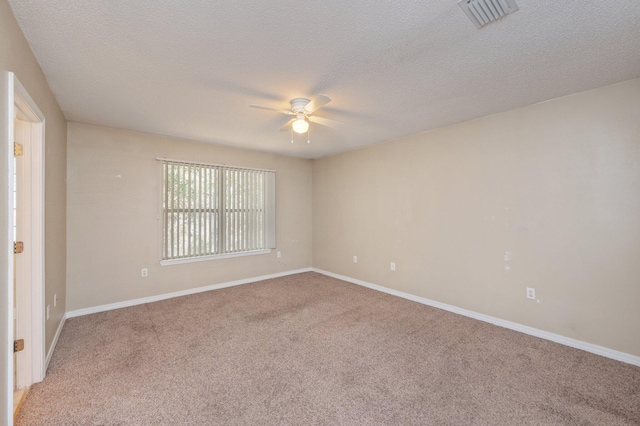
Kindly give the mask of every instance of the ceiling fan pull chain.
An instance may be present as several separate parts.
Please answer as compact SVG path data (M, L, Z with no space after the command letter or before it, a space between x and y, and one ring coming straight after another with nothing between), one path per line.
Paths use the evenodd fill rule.
M310 126L308 130L307 129L308 141L308 145L310 142Z
M293 127L291 130L291 141L292 145L294 143L293 136Z

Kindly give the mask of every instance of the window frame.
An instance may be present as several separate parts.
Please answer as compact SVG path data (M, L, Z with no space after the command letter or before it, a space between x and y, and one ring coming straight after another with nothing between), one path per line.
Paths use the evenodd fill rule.
M275 247L275 190L276 170L218 164L163 158L155 158L158 163L158 181L159 185L158 196L158 212L159 232L158 255L161 266L180 264L255 255L269 254ZM223 176L228 171L244 170L264 173L264 183L262 197L264 197L264 202L260 209L264 210L264 223L262 231L264 235L264 249L237 251L206 255L198 255L186 257L178 257L165 259L165 222L166 218L164 197L166 184L164 170L169 162L175 165L198 166L217 170L221 178L216 186L220 188L230 188L223 185L228 176ZM217 191L218 209L225 213L229 210L237 210L237 206L228 210L223 200L228 196L228 192ZM221 227L217 232L216 238L226 238L220 236L226 233ZM222 240L220 244L225 244L227 240ZM226 217L223 222L226 226Z

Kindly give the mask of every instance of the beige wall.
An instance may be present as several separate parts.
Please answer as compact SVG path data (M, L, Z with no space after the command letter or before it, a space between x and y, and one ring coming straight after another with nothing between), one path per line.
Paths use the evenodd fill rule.
M51 305L51 318L46 323L46 347L48 351L65 310L66 238L66 121L50 90L47 82L24 37L6 1L0 0L0 71L14 72L45 116L46 129L45 142L45 289L46 303ZM6 208L7 192L6 177L3 173L0 179L0 239L6 242ZM0 271L2 278L2 296L0 304L6 306L5 296L8 285L6 276L6 247L3 243L0 249ZM6 319L3 315L0 334L2 365L6 365ZM0 163L6 164L7 144L12 142L3 138L0 153ZM0 113L5 118L6 90L2 90L0 95L2 106ZM0 383L7 383L8 378L4 377L6 369L2 366L0 373ZM53 308L53 293L58 293L61 303ZM6 124L3 117L1 127L2 135L6 135L4 128ZM9 408L2 405L2 412L0 418L4 418L4 410ZM5 395L0 391L0 398L5 401Z
M507 112L316 161L313 174L313 263L314 267L635 355L640 356L640 95L640 79L627 82ZM535 287L539 303L525 299L525 287ZM397 272L390 272L391 261L397 264ZM504 261L508 251L514 259ZM358 255L358 264L351 262L354 255Z
M93 126L69 123L68 128L68 280L67 307L69 311L253 277L311 267L311 189L312 161L251 151L221 147L208 144ZM283 253L279 260L275 250L268 254L166 266L159 266L158 253L160 236L157 219L159 187L156 157L161 157L276 170L277 249ZM141 268L149 268L149 277L141 278Z

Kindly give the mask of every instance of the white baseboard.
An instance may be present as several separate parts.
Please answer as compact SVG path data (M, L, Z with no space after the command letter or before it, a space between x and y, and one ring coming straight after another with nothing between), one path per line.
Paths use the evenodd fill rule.
M305 268L229 282L142 298L71 311L67 312L60 324L46 358L45 372L49 364L54 349L66 319L96 313L133 306L214 290L251 283L264 280L313 271L328 276L358 285L444 310L489 323L526 334L559 343L571 347L633 365L640 366L640 357L578 340L498 318L410 294L342 275L315 268Z
M312 271L312 268L304 268L302 269L292 270L273 274L260 276L218 284L195 288L169 293L126 301L70 311L66 312L66 318L70 318L134 306L168 299L220 289L235 286L296 274Z
M46 372L48 368L52 356L56 346L64 325L68 315L64 314L60 322L52 342L47 352L43 374L43 376L46 376Z
M640 357L560 335L479 313L406 293L363 281L316 268L312 268L313 271L318 273L399 297L448 311L526 334L555 342L571 347L633 365L640 366Z

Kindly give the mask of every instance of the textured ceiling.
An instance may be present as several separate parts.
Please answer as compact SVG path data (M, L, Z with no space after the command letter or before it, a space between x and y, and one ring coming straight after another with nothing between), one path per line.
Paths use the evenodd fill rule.
M8 0L68 120L311 158L321 157L613 83L640 77L640 0L603 1L599 0L516 0L521 10L478 31L454 0L375 1L241 0L226 2L171 0ZM289 133L277 131L289 117L247 107L253 103L286 108L293 97L310 97L324 93L334 100L317 114L346 123L339 131L311 125L311 144L306 144L306 136L298 136L292 145Z

